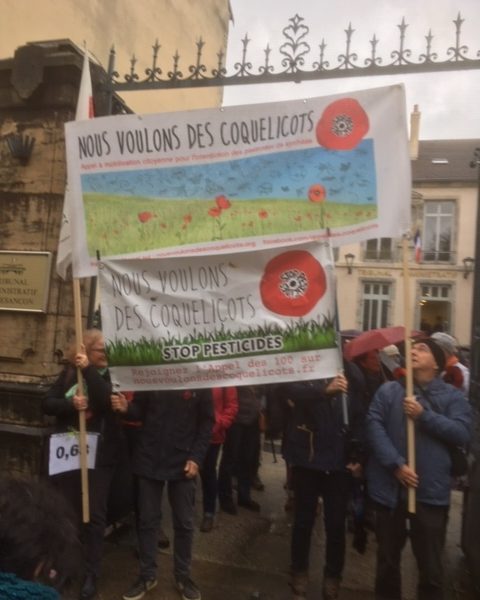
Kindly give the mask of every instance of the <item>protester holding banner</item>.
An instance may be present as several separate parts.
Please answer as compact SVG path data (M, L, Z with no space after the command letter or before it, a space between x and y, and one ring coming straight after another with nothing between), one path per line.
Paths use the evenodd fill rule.
M110 487L116 466L126 458L126 447L121 423L117 414L113 411L110 398L112 390L105 352L103 336L99 330L87 330L83 337L84 351L77 353L73 345L67 356L70 362L48 392L44 400L43 409L46 414L56 416L57 432L75 432L78 427L78 411L86 410L87 429L92 440L89 446L94 447L95 437L98 437L95 468L89 469L90 521L83 526L82 537L85 548L85 577L80 594L81 600L87 600L96 596L97 582L99 577L107 512L107 503ZM81 519L81 491L80 472L77 465L77 470L70 470L51 477L52 481L68 499L76 511L80 523ZM84 395L77 394L77 366L81 369L84 380ZM50 467L54 457L50 456Z
M56 589L67 579L75 574L78 565L79 549L77 534L69 508L64 499L53 489L44 483L7 478L2 478L0 482L0 599L5 600L60 600L60 596Z
M130 404L121 393L112 397L112 403L115 409L125 414L128 419L139 420L142 424L133 459L133 471L138 477L138 493L139 520L138 524L140 575L123 596L124 600L138 600L157 585L157 551L158 531L161 521L161 504L164 487L168 483L168 496L173 516L174 540L174 574L176 585L184 600L200 600L202 594L190 577L194 526L194 510L196 477L207 453L214 423L213 405L210 390L167 390L136 393Z
M232 424L237 414L238 410L237 389L234 387L214 387L211 391L215 415L215 422L210 443L204 463L200 470L200 474L202 483L203 501L203 519L200 527L200 531L205 532L211 531L213 527L218 490L217 462L220 449L225 440L226 433Z
M401 599L401 553L409 536L419 571L418 596L419 600L440 600L443 596L443 581L442 552L444 546L452 483L450 449L466 445L470 439L471 409L461 390L444 383L439 376L445 365L444 350L431 338L416 342L411 351L415 396L407 397L404 385L397 381L385 383L376 393L367 415L366 430L371 452L367 467L368 492L375 505L375 526L378 545L375 590L377 597L396 600ZM407 416L415 421L415 444L416 470L407 465L406 424ZM414 515L407 512L407 490L411 487L416 488L416 506Z
M129 462L128 467L129 472L131 472L131 466L142 423L139 421L131 421L127 419L122 419L128 451ZM134 474L132 477L132 499L135 522L135 527L138 528L138 519L139 515L138 502L138 483L137 478ZM170 546L170 541L162 526L159 528L158 541L158 548L161 550L167 550ZM129 403L133 400L133 392L129 392L125 391L123 394ZM115 402L115 393L111 399ZM137 547L134 552L138 552Z
M339 375L331 380L315 380L283 384L282 394L292 406L292 422L285 445L285 457L292 468L292 479L295 498L291 550L291 584L295 600L300 600L306 597L308 582L309 560L311 537L317 511L318 498L322 495L326 536L326 553L322 594L325 600L333 600L338 598L345 557L345 524L350 493L352 473L357 476L361 471L360 463L352 461L350 455L350 437L347 433L341 395L348 392L348 383L345 375ZM361 428L363 414L360 401L352 395L349 399L349 421L354 432Z
M372 350L355 358L353 362L360 368L364 380L362 388L363 399L365 410L367 410L377 390L387 380L383 372L380 357L379 351L375 350Z

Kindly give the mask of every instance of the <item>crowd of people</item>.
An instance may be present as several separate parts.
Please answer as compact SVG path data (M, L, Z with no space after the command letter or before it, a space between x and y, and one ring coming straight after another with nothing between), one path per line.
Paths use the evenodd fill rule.
M310 556L312 533L322 499L325 546L322 589L316 592L325 600L338 599L346 555L346 528L351 521L356 549L364 553L368 525L374 530L377 546L375 598L401 600L401 555L408 536L418 565L418 599L440 600L443 593L442 549L444 545L452 485L452 448L468 448L471 432L471 411L467 396L469 382L468 368L458 360L455 339L442 331L414 342L411 355L415 391L410 397L405 390L404 359L396 345L370 351L344 363L344 371L333 378L255 386L120 393L113 391L101 331L86 331L80 352L72 348L67 365L44 399L44 412L55 417L58 432L76 430L79 412L84 410L88 431L99 434L95 468L89 470L90 520L83 524L79 470L51 476L48 485L11 480L0 481L0 597L5 598L59 598L57 591L76 575L80 559L84 567L79 599L88 600L97 597L110 490L116 468L128 463L138 544L138 577L125 589L123 600L139 600L157 586L157 550L165 536L162 530L162 496L165 489L173 519L173 569L175 584L183 600L201 600L201 592L191 575L197 479L202 489L203 516L199 530L205 535L214 529L217 509L234 516L240 507L255 512L262 510L250 492L258 482L262 422L266 414L269 433L282 436L282 452L286 466L287 508L293 512L290 558L292 600L305 600L309 586ZM416 441L415 469L408 464L406 432L406 419L413 419ZM6 588L21 589L31 586L38 595L7 596ZM413 488L416 494L415 513L407 511L407 492ZM84 379L83 389L75 382L78 368Z

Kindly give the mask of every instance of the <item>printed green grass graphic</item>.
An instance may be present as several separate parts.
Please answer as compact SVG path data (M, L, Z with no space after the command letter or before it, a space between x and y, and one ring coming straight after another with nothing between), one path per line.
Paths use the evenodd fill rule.
M100 194L84 194L84 200L89 254L95 256L97 249L102 256L112 256L175 246L249 237L310 231L320 229L322 223L332 229L370 221L377 217L377 206L373 204L344 204L331 202L315 203L309 201L264 199L242 200L230 199L231 206L215 216L215 201L207 200L153 199L131 196L126 197ZM214 214L208 214L212 208Z
M124 340L107 342L107 352L110 366L137 366L174 364L207 360L218 360L254 356L266 352L259 352L231 354L227 356L205 357L201 354L193 360L175 360L165 361L163 355L163 349L172 346L189 345L252 338L264 338L277 335L283 337L283 348L275 352L269 352L269 354L288 353L331 348L336 348L336 332L334 326L334 320L330 317L323 317L322 319L296 322L283 329L277 326L253 327L237 332L222 330L211 333L197 333L180 339L174 337L151 339L143 338L137 341Z

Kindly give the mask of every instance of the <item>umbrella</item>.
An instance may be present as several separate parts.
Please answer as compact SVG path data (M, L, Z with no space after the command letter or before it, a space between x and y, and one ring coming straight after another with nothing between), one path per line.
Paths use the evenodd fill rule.
M391 344L398 344L404 341L405 337L405 326L395 326L370 330L362 333L346 344L344 348L344 357L348 360L352 360L357 357L370 351L379 350ZM423 333L416 331L412 331L411 337L417 337Z

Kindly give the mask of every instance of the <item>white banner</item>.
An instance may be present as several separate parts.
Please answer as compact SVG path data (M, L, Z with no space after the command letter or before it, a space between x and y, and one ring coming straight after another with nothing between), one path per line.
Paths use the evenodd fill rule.
M401 236L410 226L411 179L404 91L402 85L388 87L314 99L150 115L122 115L68 123L66 129L68 177L72 190L74 275L78 277L93 275L97 250L101 257L158 257L246 251L297 244L328 237L334 246L371 238Z
M112 380L115 388L125 390L142 390L255 384L329 377L334 376L341 366L340 351L337 346L333 267L328 245L314 242L306 245L226 255L212 255L201 257L161 259L113 259L100 262L98 271L102 302L102 326L105 338Z
M72 211L71 206L75 204L72 198L72 194L67 181L64 198L63 215L60 231L57 251L56 268L58 275L65 280L68 268L72 262L72 248L71 215ZM92 88L88 55L85 50L75 118L78 121L85 119L90 119L94 117Z
M80 453L78 433L69 432L65 433L52 434L50 437L49 450L49 475L55 475L64 472L80 469ZM94 469L96 456L99 433L87 433L87 464L89 469Z

